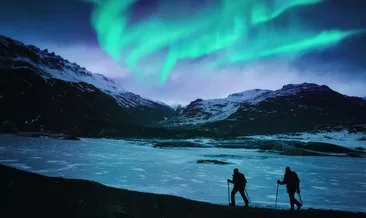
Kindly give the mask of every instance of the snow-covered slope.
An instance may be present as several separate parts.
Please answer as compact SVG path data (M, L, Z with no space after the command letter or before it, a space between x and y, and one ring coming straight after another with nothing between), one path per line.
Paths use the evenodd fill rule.
M328 92L336 93L328 87L324 85L320 85L309 83L304 83L302 84L291 84L283 86L282 88L274 91L268 90L256 89L233 94L229 95L228 97L220 99L213 99L207 100L197 99L184 108L183 112L171 121L175 124L195 124L208 123L227 119L239 109L243 104L252 106L250 110L255 110L255 105L268 101L269 99L273 99L281 97L290 98L296 97L297 98L303 98L302 93L315 93L318 95L322 95L322 93L330 93Z
M0 36L0 126L5 123L11 123L14 128L22 131L64 133L90 137L103 136L138 136L142 131L142 127L167 119L175 115L174 109L162 103L143 98L120 87L110 79L98 74L94 74L82 67L59 56L31 45L27 45L9 38Z
M211 122L225 119L237 110L242 102L250 102L259 97L266 94L271 91L267 90L256 89L230 95L225 98L205 100L197 100L188 105L183 111L182 116L179 118L180 122L193 124L207 122Z
M0 36L0 68L4 68L8 67L15 68L28 68L32 69L41 75L46 80L53 78L65 81L78 86L78 83L83 82L90 84L110 95L114 97L119 105L127 108L132 107L145 106L153 108L158 107L168 107L167 105L147 99L141 97L133 93L127 91L118 86L114 81L100 74L94 74L84 68L61 57L52 52L48 52L48 49L42 50L32 45L26 45L22 42L16 41L6 37ZM85 87L79 87L86 92L92 92L93 89Z

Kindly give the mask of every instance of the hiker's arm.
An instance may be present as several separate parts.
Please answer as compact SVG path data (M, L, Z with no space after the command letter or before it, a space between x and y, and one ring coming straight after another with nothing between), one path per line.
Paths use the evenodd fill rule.
M233 180L228 179L227 182L232 183L234 183Z
M287 172L284 176L282 181L278 180L277 179L277 183L281 185L288 184L288 175Z
M284 181L277 180L277 184L283 185L287 183Z

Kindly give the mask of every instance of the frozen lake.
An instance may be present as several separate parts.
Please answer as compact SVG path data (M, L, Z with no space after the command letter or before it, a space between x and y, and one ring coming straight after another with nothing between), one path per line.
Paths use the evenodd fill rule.
M274 207L276 192L276 179L282 179L285 167L289 166L298 173L301 181L301 194L304 201L304 208L318 208L335 209L366 212L366 158L330 157L313 157L285 156L276 154L243 149L207 148L170 148L164 149L154 148L152 143L133 141L98 139L83 139L79 141L68 141L52 139L29 138L6 135L0 135L0 163L49 176L61 176L67 178L77 178L97 181L106 185L140 191L176 195L192 199L222 204L228 204L227 187L226 180L232 176L232 170L236 167L245 174L248 180L247 190L254 206ZM289 204L285 186L280 186L277 206L288 208ZM234 163L227 165L199 164L195 161L203 159L222 160ZM237 204L244 205L239 195L237 193Z

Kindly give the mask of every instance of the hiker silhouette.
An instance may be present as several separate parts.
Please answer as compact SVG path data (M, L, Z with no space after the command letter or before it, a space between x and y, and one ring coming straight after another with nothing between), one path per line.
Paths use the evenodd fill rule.
M247 197L245 194L245 189L247 181L243 173L240 173L238 169L236 167L233 172L233 175L232 180L228 179L227 182L235 184L231 192L231 206L235 206L235 195L239 190L239 192L243 199L245 203L245 207L248 207L249 202Z
M299 178L296 173L297 172L291 171L290 167L286 167L286 168L283 181L278 180L277 183L278 184L282 185L286 184L287 191L289 195L291 210L294 210L294 204L298 205L297 206L297 209L300 210L302 206L302 205L295 197L295 193L296 191L299 195L300 193L300 182Z

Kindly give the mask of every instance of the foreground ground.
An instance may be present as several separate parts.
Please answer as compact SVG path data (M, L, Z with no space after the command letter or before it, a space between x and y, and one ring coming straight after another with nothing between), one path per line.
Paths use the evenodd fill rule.
M366 214L335 211L313 210L291 211L256 208L251 208L247 209L240 207L231 208L227 206L217 205L185 199L173 196L161 195L124 190L108 187L95 182L80 180L75 180L43 176L0 165L0 217L76 217L80 218L87 217L100 217L115 218L128 217L254 217L279 217L283 218L290 217L310 217L314 218L319 217L323 218L330 217L346 218L359 217L366 217Z

